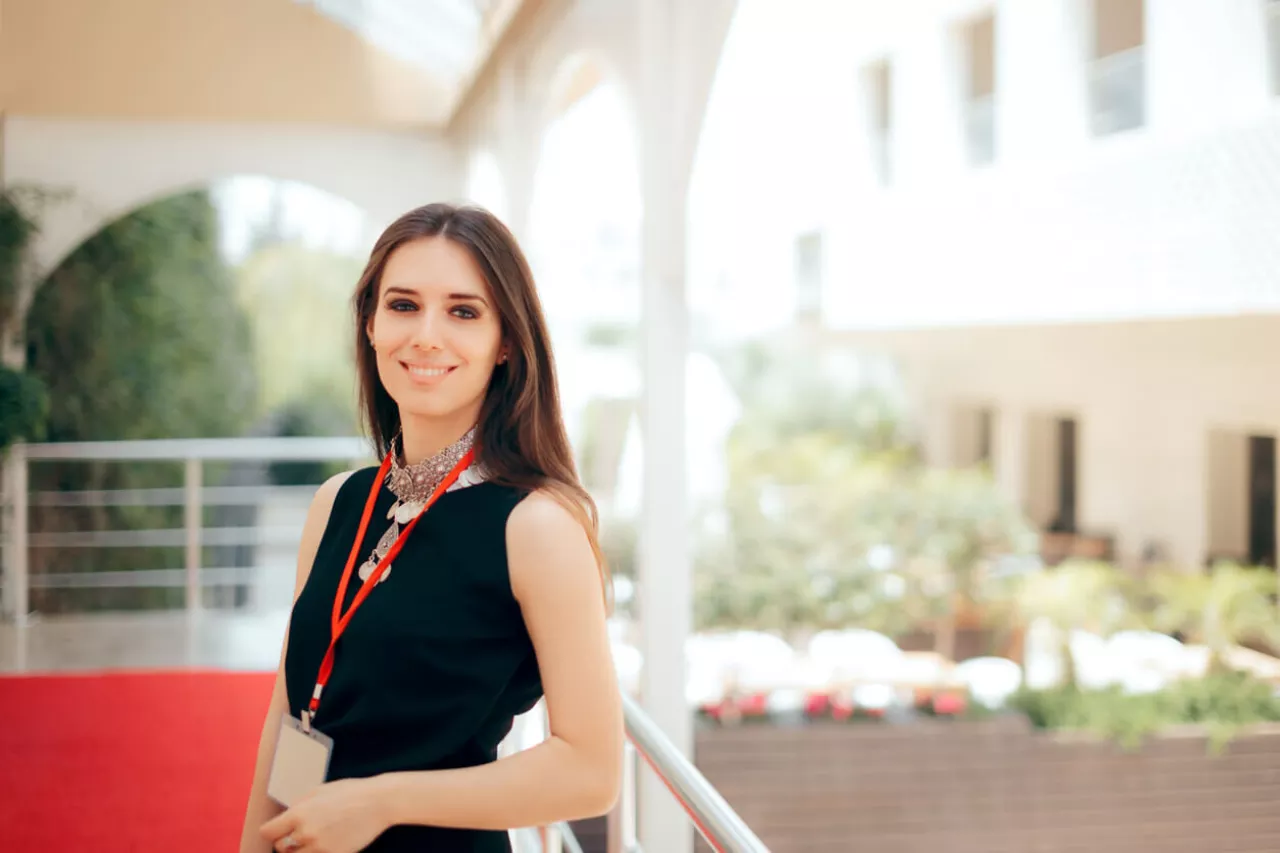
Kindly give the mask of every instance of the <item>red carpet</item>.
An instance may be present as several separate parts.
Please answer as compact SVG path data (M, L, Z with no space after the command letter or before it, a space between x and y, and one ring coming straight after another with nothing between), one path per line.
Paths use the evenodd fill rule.
M237 849L258 740L275 673L178 672L0 677L0 849L6 853L59 853L82 850L97 853L224 853Z

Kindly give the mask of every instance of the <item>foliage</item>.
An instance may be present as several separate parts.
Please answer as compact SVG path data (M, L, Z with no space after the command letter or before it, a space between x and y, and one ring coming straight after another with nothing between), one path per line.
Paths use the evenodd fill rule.
M318 397L311 400L288 403L271 419L272 434L279 437L345 436L352 434L350 413ZM346 464L341 461L301 460L276 460L269 465L270 481L281 486L317 485L346 469Z
M1137 628L1142 620L1134 608L1135 586L1128 578L1104 561L1069 560L1057 566L1030 573L1017 579L1015 588L1011 593L1016 618L1025 625L1042 618L1053 627L1060 644L1059 655L1064 667L1065 684L1076 685L1075 661L1070 647L1070 635L1073 630L1087 630L1104 637L1126 628Z
M50 399L48 441L64 441L235 436L249 424L256 390L248 325L233 300L230 276L218 254L216 213L205 192L193 192L166 198L110 224L75 250L50 276L37 293L27 321L28 370L46 384ZM32 468L33 490L122 489L180 484L179 464L43 463ZM32 526L36 531L162 528L181 524L181 507L95 507L71 508L32 507ZM33 551L33 572L180 567L181 549L123 548ZM118 606L155 604L182 591L111 590L123 600L96 604ZM67 603L49 598L32 604L52 610Z
M869 455L892 453L907 460L919 461L919 454L902 391L890 365L874 358L834 349L819 353L803 348L752 343L718 354L718 361L745 410L736 434L750 437L759 442L823 434L839 438L843 444Z
M703 537L695 579L695 623L701 628L794 629L861 626L898 634L928 620L948 623L959 603L982 596L980 581L998 555L1029 552L1035 545L1034 533L984 470L939 470L923 466L905 421L904 409L892 388L844 383L786 353L773 356L787 362L780 367L750 348L733 356L728 370L744 399L744 415L727 444L729 480L722 513L722 533Z
M1218 563L1209 572L1189 573L1165 571L1155 575L1149 583L1157 603L1151 620L1159 630L1184 633L1195 637L1210 649L1210 671L1225 670L1224 656L1231 647L1250 641L1263 641L1280 650L1280 619L1277 615L1275 597L1280 590L1276 571L1269 568L1244 567L1231 563Z
M358 427L354 357L354 324L350 300L362 268L361 260L288 242L266 244L243 262L235 272L235 299L248 317L259 383L256 410L260 416L280 415L295 419L300 417L320 431L312 434L353 434Z
M1150 693L1126 694L1118 688L1086 691L1070 685L1044 690L1023 690L1012 696L1008 707L1025 714L1033 725L1038 729L1084 731L1115 739L1130 748L1138 746L1144 738L1172 726L1194 724L1208 726L1214 746L1219 745L1240 728L1251 724L1280 721L1280 698L1269 684L1244 673L1223 671L1200 679L1188 679L1175 682L1165 689Z
M633 521L616 518L602 519L600 534L600 545L610 570L610 574L615 577L623 577L635 580L637 576L638 544L638 533L637 526Z
M19 312L25 311L32 283L28 280L29 248L39 229L32 202L44 200L42 194L8 187L0 192L0 360L0 439L0 454L17 441L43 438L48 410L48 395L44 386L37 378L23 371L19 336L20 322Z
M0 366L0 454L17 441L37 441L43 438L48 411L48 396L43 383L37 378L27 373Z
M0 192L0 324L7 324L11 313L14 309L21 270L27 248L38 231L38 223L13 191Z

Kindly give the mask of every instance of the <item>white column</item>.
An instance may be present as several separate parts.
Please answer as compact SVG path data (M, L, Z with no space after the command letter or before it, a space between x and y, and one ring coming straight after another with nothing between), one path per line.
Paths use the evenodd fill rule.
M507 204L506 223L521 242L531 240L530 218L535 172L540 160L543 130L535 107L543 102L544 97L532 97L526 84L527 68L522 64L505 66L500 70L497 85L499 101L497 127L494 137L501 141L495 152L502 171Z
M957 411L947 398L934 398L924 408L924 421L923 440L926 461L930 467L941 468L952 468L959 464L955 431Z
M639 18L641 175L643 199L642 252L642 374L643 495L639 562L641 638L644 666L640 687L642 706L682 753L692 757L692 714L685 701L683 646L691 628L691 566L686 496L685 379L688 327L685 282L687 159L681 156L680 114L672 106L678 102L676 60L662 55L674 52L677 9L674 0L643 0L637 4ZM638 804L640 845L644 850L680 853L692 852L693 832L690 822L664 785L647 768L641 775Z
M995 478L1004 493L1024 512L1027 508L1027 414L1022 408L1001 406L994 413L993 445L992 452Z
M1089 135L1085 54L1088 17L1082 13L1085 6L1053 0L1022 0L1000 4L997 13L996 61L997 159L1007 163L1054 159L1080 146Z

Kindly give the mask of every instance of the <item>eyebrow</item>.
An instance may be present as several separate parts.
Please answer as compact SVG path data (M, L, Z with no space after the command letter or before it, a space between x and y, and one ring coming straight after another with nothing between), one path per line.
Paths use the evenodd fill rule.
M447 298L453 300L467 300L476 301L487 306L488 302L484 297L478 294L469 292L455 292L447 294ZM384 295L395 293L420 297L421 294L416 290L407 287L391 285L385 288Z

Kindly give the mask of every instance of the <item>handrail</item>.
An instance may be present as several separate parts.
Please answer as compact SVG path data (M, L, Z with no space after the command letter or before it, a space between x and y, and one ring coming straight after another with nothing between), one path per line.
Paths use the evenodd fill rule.
M367 444L359 438L251 438L102 442L14 445L4 460L5 486L0 502L9 502L10 524L4 550L5 609L20 627L26 624L29 586L27 551L34 545L73 542L102 548L115 544L186 545L183 569L128 573L98 573L81 581L64 573L41 577L36 586L116 586L138 584L187 587L185 607L190 613L200 608L200 590L206 582L231 580L251 570L203 568L200 561L202 546L237 543L249 534L238 528L204 528L201 512L208 499L233 496L244 501L243 487L204 487L202 467L204 462L239 460L365 460L371 458ZM175 531L98 531L91 533L29 534L27 513L33 497L28 490L28 467L31 462L52 460L185 461L184 482L182 488L86 492L76 499L94 503L111 503L146 496L149 502L184 505L184 527ZM641 853L636 840L635 754L642 756L689 816L697 830L718 853L769 853L767 849L708 781L676 747L633 699L622 695L627 736L623 774L623 792L609 820L609 853ZM555 848L580 849L569 825L554 826L558 836ZM63 500L40 494L35 503L61 505Z
M674 745L660 728L634 700L624 694L623 703L626 731L637 752L642 756L686 812L703 838L719 853L770 853L766 847L712 785Z
M0 613L21 626L27 622L30 587L29 550L34 547L184 547L185 609L192 614L201 607L204 587L227 579L227 572L207 571L201 565L203 546L263 546L296 541L296 534L259 528L203 527L204 507L222 499L238 505L248 504L249 491L242 487L204 487L204 464L211 462L256 461L336 461L361 464L376 461L366 438L348 437L261 437L202 439L174 439L14 444L3 458L3 487L0 491L4 569ZM61 496L29 493L29 465L47 461L183 462L183 484L175 489L96 491ZM183 505L183 527L167 530L89 531L33 534L29 530L30 505L122 504L136 497L142 505ZM126 579L122 574L95 573L82 579L72 579L64 573L38 579L36 586L118 587L155 579L162 586L173 585L170 574L140 574Z
M249 438L137 440L24 444L25 459L32 461L65 460L121 461L174 461L191 460L212 461L261 460L350 461L372 459L372 450L368 440L358 437L255 437Z

